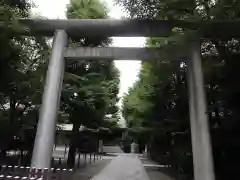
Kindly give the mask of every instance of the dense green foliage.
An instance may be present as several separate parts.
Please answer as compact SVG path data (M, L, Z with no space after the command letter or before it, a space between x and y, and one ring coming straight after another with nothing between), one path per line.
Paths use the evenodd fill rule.
M108 14L107 16L108 11L107 7L104 3L104 2L97 0L71 0L69 6L68 4L66 15L68 19L104 19L108 18ZM95 37L85 37L81 39L74 39L75 45L88 46L92 47L93 46L97 46L101 45L102 46L106 46L111 42L109 38L108 37L104 37L99 36Z
M0 41L1 45L0 52L0 150L1 154L0 161L4 161L7 151L12 150L21 150L22 154L27 152L29 158L24 162L19 163L29 164L39 115L38 111L40 107L48 61L50 54L49 40L42 37L28 37L22 36L17 32L25 27L20 25L18 20L21 18L29 18L32 5L30 1L16 0L0 0L0 21L8 24L8 28L0 33ZM76 140L78 131L81 124L88 128L97 129L100 127L116 128L118 119L118 109L116 105L118 101L119 72L115 67L113 61L87 61L81 60L67 65L63 85L62 95L59 114L58 123L73 123L73 131L70 140L70 153L69 164L73 165L75 153L77 147ZM96 0L72 0L67 9L67 17L83 19L90 18L107 18L107 10L104 4ZM98 38L69 39L69 46L106 46L111 42L108 38L102 37ZM63 140L62 135L57 138ZM88 138L93 139L88 133ZM16 164L20 162L13 161ZM67 135L64 139L69 138ZM95 135L94 141L97 140ZM67 139L63 141L69 142ZM3 163L10 163L9 161Z
M74 164L75 157L75 153L79 140L78 132L81 124L89 128L97 128L101 126L109 127L113 123L106 117L113 117L117 116L118 110L116 104L118 100L119 72L115 67L113 61L98 61L94 60L90 61L81 60L68 66L66 75L64 81L64 88L62 97L64 110L69 114L69 119L70 123L73 123L73 130L70 145L70 151L68 159L68 163L70 166ZM70 20L72 18L79 19L100 19L107 18L107 10L104 4L97 0L72 0L67 9L67 16ZM73 40L72 46L105 46L110 42L108 38L83 38L76 41L76 39Z
M1 155L5 157L6 151L12 149L27 150L29 152L29 159L32 149L35 129L38 117L38 110L42 93L42 86L44 79L45 66L49 53L49 49L44 38L40 37L23 37L18 34L18 30L25 28L18 23L18 19L29 17L29 11L32 5L27 1L20 1L0 0L0 21L8 24L8 28L0 31L0 40L1 44L0 53L0 135L1 139L0 141Z
M160 61L152 61L148 63L142 63L141 71L139 75L139 79L124 97L123 110L123 114L129 126L134 128L143 127L149 127L151 130L149 141L149 148L151 157L161 163L172 164L171 170L176 174L179 179L192 179L193 172L192 167L192 155L190 135L188 104L188 88L186 74L187 64L183 61L174 63L166 59L164 62ZM201 38L201 46L205 83L205 88L207 95L209 122L211 130L216 177L216 179L239 179L238 163L240 146L239 140L240 124L239 114L240 110L239 101L239 72L238 68L239 62L239 38L227 39ZM240 10L239 1L230 0L228 1L202 1L180 0L146 1L116 0L119 4L124 6L130 18L139 19L172 19L179 20L183 19L194 20L206 19L210 20L214 19L221 20L238 20ZM189 29L181 29L181 36L179 36L179 30L174 29L175 36L167 38L149 38L146 46L168 46L173 41L178 44L184 45L183 41L188 41Z

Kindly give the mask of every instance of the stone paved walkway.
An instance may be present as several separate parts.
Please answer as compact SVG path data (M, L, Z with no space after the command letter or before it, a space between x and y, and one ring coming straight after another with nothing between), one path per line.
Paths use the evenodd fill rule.
M165 169L165 167L162 168L162 166L140 155L132 154L122 154L118 153L113 156L103 156L101 160L96 161L96 163L89 164L85 167L80 168L75 174L73 180L173 180L175 179L168 175L161 169Z
M123 154L118 156L114 159L98 174L91 179L92 180L149 180L148 176L142 164L137 155L131 154Z
M83 167L76 171L73 177L73 180L89 180L94 176L101 172L111 161L111 159L101 159L103 160L99 160L95 162L97 163L89 164L85 167Z

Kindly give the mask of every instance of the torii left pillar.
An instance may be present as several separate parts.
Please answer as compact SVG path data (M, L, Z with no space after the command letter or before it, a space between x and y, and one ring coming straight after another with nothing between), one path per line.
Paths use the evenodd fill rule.
M42 169L45 168L50 168L55 134L56 124L56 120L59 107L62 84L64 73L65 65L64 58L66 50L67 44L67 33L63 30L56 30L54 37L51 57L49 62L47 75L45 83L44 92L41 105L39 121L36 134L33 152L31 164L31 167Z

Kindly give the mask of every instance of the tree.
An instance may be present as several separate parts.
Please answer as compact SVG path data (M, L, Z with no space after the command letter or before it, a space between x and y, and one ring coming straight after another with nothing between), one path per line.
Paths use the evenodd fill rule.
M49 49L44 38L40 37L24 37L19 35L18 31L26 27L24 27L18 23L18 19L23 18L29 18L29 11L32 5L29 1L10 1L2 0L0 3L0 20L8 25L8 28L0 32L0 42L5 45L1 47L0 52L0 122L1 126L0 130L1 138L1 142L0 146L2 155L5 155L6 150L12 149L16 149L32 151L31 143L33 145L34 131L31 134L31 142L28 141L29 134L26 137L26 132L30 129L34 130L36 126L37 120L36 113L38 112L36 105L40 105L40 100L42 88L42 84L44 79L43 73L45 70L46 59L49 53ZM21 142L20 144L16 141Z
M71 0L70 3L67 8L67 12L66 15L68 19L104 19L108 18L108 14L107 16L108 11L107 6L102 2L98 0ZM112 41L107 37L98 36L96 37L84 37L81 39L73 39L73 42L76 42L71 45L90 46L97 46L101 45L102 46L107 45Z
M62 96L62 109L69 114L69 120L73 125L73 129L70 142L70 147L68 159L68 165L73 167L75 159L75 154L78 143L77 141L79 129L81 124L90 128L97 128L107 123L104 120L106 115L110 116L116 114L118 110L116 104L118 100L117 96L118 92L119 78L119 72L115 67L113 61L88 61L82 60L68 66L64 81L64 86ZM67 17L70 18L86 19L107 18L107 11L105 5L99 1L95 0L72 0L67 9ZM93 38L86 38L84 37L80 39L72 39L70 46L106 46L110 41L107 37Z
M104 119L107 114L111 115L117 112L116 104L118 100L117 96L118 92L118 87L119 81L118 72L113 63L109 64L94 64L94 62L90 62L89 68L84 70L85 67L79 66L75 69L78 75L72 74L67 74L64 81L64 87L62 97L64 109L69 115L69 119L72 124L73 122L73 130L70 145L69 161L69 165L72 165L74 162L75 152L77 144L77 140L79 128L81 124L88 127L93 128L97 128L105 124ZM102 66L103 67L97 70L95 66ZM80 75L79 73L83 73Z
M169 64L171 68L164 69L166 65L160 62L158 67L155 62L151 62L149 67L153 68L149 73L149 79L158 79L153 85L151 80L145 81L141 80L142 76L142 71L140 74L140 79L125 98L124 110L125 118L135 122L139 122L139 117L142 126L150 126L154 128L156 133L152 133L150 140L151 150L152 156L155 151L154 158L162 163L166 161L164 157L169 157L168 163L172 164L172 169L180 172L179 176L185 174L190 180L192 176L192 164L190 144L190 133L188 113L188 103L186 73L187 64L183 61L174 65ZM238 87L239 81L236 77L240 74L238 70L239 38L230 39L226 37L221 39L207 38L209 39L201 38L201 47L205 80L205 89L207 94L209 121L211 128L216 177L218 179L227 179L230 177L239 177L239 171L235 168L238 158L239 142L234 140L239 138L239 115L238 97L240 92ZM189 20L235 20L239 18L239 2L231 0L229 1L192 1L188 0L166 1L142 1L116 0L116 2L123 6L129 14L129 18L138 19L157 19L180 20L184 19ZM173 41L178 44L184 44L183 42L189 34L189 29L174 29L174 37L156 39L150 38L153 46L167 46ZM145 95L141 96L138 94L147 86L151 87L143 93ZM146 115L139 112L140 108L145 109ZM180 31L185 36L178 36ZM147 69L144 64L141 69ZM199 28L205 29L204 25ZM168 155L162 156L163 152ZM183 39L178 37L184 37Z

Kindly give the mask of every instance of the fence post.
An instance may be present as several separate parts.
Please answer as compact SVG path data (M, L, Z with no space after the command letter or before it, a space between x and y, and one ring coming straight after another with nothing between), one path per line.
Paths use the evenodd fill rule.
M80 165L80 154L81 156L80 151L78 155L78 161L77 166L79 169Z
M64 159L65 161L67 150L67 145L65 145L64 154Z
M92 155L90 151L90 153L90 163L91 165L91 161Z
M87 163L87 161L86 163L87 159L87 155L85 151L84 157L85 161L85 167Z

